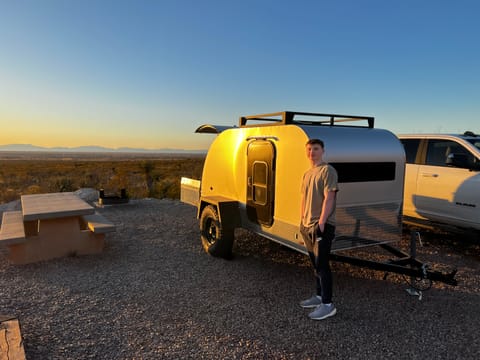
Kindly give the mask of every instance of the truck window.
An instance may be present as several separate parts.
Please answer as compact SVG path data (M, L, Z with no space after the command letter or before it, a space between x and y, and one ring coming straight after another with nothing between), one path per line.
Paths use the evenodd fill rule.
M401 139L401 141L404 147L406 155L406 162L412 164L416 163L415 162L420 142L421 139Z
M472 164L474 162L474 158L472 154L466 149L461 145L453 141L445 140L437 140L433 139L428 141L427 154L426 161L426 165L441 166L448 166L446 163L448 155L453 153L454 154L465 155L467 159L468 163Z

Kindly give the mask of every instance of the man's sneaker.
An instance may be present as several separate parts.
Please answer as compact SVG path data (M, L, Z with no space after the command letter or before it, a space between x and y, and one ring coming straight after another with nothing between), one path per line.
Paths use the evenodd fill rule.
M303 308L314 308L322 304L322 301L321 296L315 295L312 296L312 297L306 300L300 302L300 306Z
M309 314L309 317L314 320L321 320L335 315L336 313L336 309L334 305L332 304L330 305L320 304L314 311Z

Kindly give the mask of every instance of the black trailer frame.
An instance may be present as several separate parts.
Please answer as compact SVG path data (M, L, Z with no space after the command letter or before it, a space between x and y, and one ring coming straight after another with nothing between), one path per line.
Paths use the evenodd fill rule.
M450 271L446 272L431 269L427 264L423 263L416 259L416 237L420 234L412 230L410 245L410 254L409 254L386 243L379 242L374 245L380 247L396 257L395 259L390 259L384 262L365 259L358 257L348 256L335 253L330 253L330 260L362 267L385 272L384 280L390 272L403 275L410 277L410 285L415 288L413 284L416 281L429 280L431 285L432 281L442 282L449 285L456 286L457 284L455 277L458 269L454 268ZM417 289L421 291L426 289Z

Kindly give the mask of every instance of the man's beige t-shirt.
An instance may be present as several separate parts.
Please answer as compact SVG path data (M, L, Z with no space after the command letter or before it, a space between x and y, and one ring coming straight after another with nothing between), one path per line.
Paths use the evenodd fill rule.
M304 204L302 224L307 227L315 225L318 221L321 213L324 200L324 191L338 191L338 176L336 170L325 162L306 171L303 177L301 193L304 195ZM335 225L335 217L336 199L335 199L332 211L327 220L328 224Z

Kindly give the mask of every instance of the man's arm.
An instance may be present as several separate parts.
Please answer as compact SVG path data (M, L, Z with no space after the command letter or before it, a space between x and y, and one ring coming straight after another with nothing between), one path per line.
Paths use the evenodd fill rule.
M303 221L304 213L305 197L305 196L302 192L301 199L301 207L300 209L301 221Z
M319 220L319 225L320 231L324 232L326 222L331 213L332 213L336 194L336 191L331 191L325 190L324 195L324 201L322 207L322 209Z

